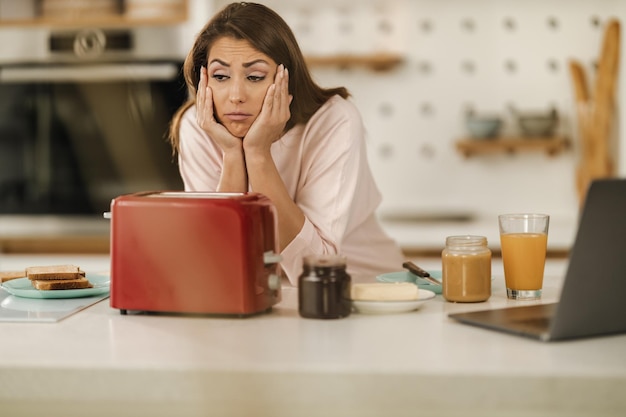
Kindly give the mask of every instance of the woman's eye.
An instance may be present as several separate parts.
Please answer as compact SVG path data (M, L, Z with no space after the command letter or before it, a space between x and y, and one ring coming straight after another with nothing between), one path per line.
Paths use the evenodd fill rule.
M216 73L212 75L212 78L218 81L223 81L229 78L228 76L223 74L218 74Z
M249 75L248 78L250 81L255 82L263 81L265 78L265 76L263 76Z

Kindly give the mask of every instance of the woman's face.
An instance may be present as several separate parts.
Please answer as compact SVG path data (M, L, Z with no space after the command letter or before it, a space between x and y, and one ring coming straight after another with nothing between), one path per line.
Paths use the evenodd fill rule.
M239 138L243 138L261 111L266 92L273 83L277 68L277 64L271 58L255 49L246 41L223 36L215 42L209 52L207 65L208 83L212 91L215 116L227 129L230 133Z

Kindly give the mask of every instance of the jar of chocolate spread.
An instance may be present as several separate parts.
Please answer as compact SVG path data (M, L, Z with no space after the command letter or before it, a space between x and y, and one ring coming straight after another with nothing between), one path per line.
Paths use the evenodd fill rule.
M450 236L446 238L446 245L442 253L442 295L447 301L456 302L479 302L486 301L491 296L491 252L487 245L487 238L482 236L463 235L465 236Z
M346 257L338 255L306 256L303 261L303 273L299 276L298 287L299 314L303 317L307 318L330 319L340 318L349 316L351 312L351 301L350 297L351 277L346 271Z

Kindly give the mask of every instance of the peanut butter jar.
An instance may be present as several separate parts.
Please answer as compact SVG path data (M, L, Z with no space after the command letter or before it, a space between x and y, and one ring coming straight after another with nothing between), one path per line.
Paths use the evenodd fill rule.
M446 238L446 245L442 253L442 295L447 301L456 302L482 302L488 300L491 294L491 252L487 245L487 238L482 236L463 235L465 236L450 236Z

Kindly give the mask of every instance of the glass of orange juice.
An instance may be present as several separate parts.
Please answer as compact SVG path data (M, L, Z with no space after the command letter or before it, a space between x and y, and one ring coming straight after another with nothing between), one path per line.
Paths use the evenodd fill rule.
M500 235L502 260L504 267L507 297L511 299L524 300L535 300L541 298L546 254L549 223L549 215L543 214L503 214L498 216Z

